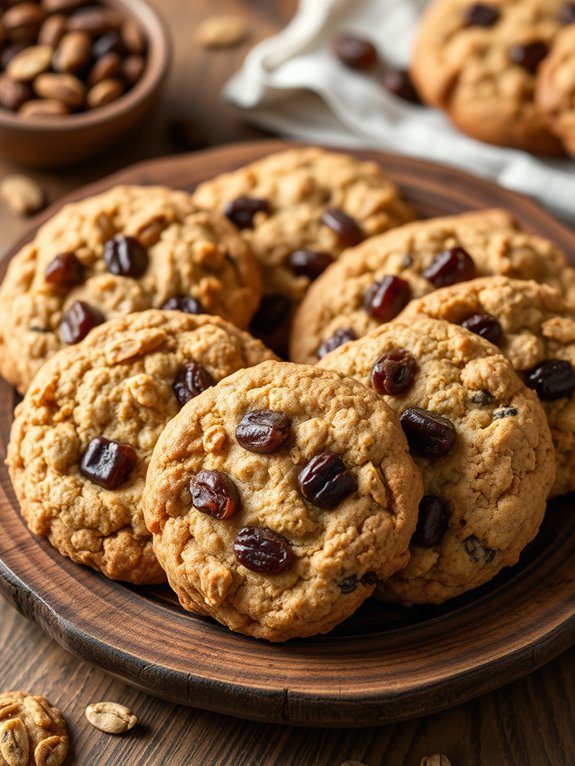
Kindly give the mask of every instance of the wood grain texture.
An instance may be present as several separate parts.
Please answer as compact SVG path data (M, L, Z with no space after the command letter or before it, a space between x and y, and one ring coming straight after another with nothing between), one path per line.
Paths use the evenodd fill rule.
M529 672L575 642L575 571L570 563L575 552L575 520L569 499L549 513L544 529L522 558L522 563L477 592L440 607L401 609L370 603L328 636L278 646L235 635L213 621L184 613L165 588L130 588L107 580L60 557L48 544L30 536L18 512L5 468L1 471L0 521L1 588L23 613L37 620L63 647L152 693L169 700L261 721L310 725L364 726L404 719L461 702ZM423 217L499 205L511 211L522 225L557 242L566 251L575 251L575 236L528 200L462 173L415 160L370 152L356 152L358 157L378 160ZM119 183L156 183L191 189L201 180L288 146L282 142L256 142L141 164L79 191L64 200L75 199ZM0 439L4 449L11 418L11 390L1 384Z

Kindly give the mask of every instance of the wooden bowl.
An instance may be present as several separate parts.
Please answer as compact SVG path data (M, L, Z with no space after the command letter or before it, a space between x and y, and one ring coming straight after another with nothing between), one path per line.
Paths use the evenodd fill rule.
M106 0L107 5L117 8L125 15L138 21L148 39L147 63L142 77L126 94L113 102L86 112L62 116L39 117L21 116L0 108L0 155L12 161L30 166L51 168L68 166L84 161L101 154L107 149L118 142L140 124L157 99L168 71L171 55L171 43L166 27L155 11L143 0Z

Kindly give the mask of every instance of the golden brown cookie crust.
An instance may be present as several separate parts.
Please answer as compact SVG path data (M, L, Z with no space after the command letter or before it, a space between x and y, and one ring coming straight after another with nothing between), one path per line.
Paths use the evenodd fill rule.
M409 284L411 299L418 298L434 290L434 286L422 275L438 254L452 247L461 246L470 254L475 264L477 276L504 275L514 278L531 279L553 285L572 301L575 297L575 269L569 266L563 253L548 240L511 228L514 222L506 211L488 210L479 212L415 222L369 240L345 252L333 266L313 284L295 316L290 339L290 357L294 362L315 363L319 346L338 330L351 328L359 338L380 324L364 310L364 295L372 284L387 275L398 276Z
M570 25L559 33L549 55L543 62L538 74L536 96L536 104L552 132L559 137L565 148L571 155L575 156L575 26Z
M172 387L181 366L192 361L202 365L216 382L237 370L276 357L258 341L220 318L172 311L152 310L120 317L94 329L82 343L63 350L50 359L40 371L16 411L8 451L9 470L24 517L33 533L47 537L63 555L99 570L110 578L137 583L163 582L166 578L154 555L150 534L143 523L142 496L148 463L157 439L168 420L179 412L180 406ZM98 436L129 444L137 453L138 463L127 481L115 490L105 490L80 474L79 462L90 441Z
M561 144L551 133L535 106L536 75L511 61L509 52L513 45L540 41L550 46L560 28L558 13L565 0L490 0L487 4L501 12L498 21L490 27L468 26L464 20L465 10L472 4L471 0L434 0L421 19L413 53L411 73L419 93L426 103L444 109L455 125L471 136L490 143L514 147L541 154L561 154Z
M160 187L119 186L96 196L67 205L39 229L34 239L13 258L0 290L0 373L23 393L43 362L65 345L60 336L59 327L63 312L76 300L84 301L95 307L108 319L132 312L161 307L169 298L179 295L190 295L199 300L207 313L219 315L240 327L246 327L258 305L261 292L261 281L256 263L246 244L224 217L198 208L187 193ZM118 234L135 237L147 248L149 263L143 276L136 278L109 274L103 259L104 244ZM85 268L87 276L82 283L67 291L51 287L45 280L45 269L57 254L73 251Z
M575 365L575 309L566 302L556 289L530 281L512 280L502 277L475 280L441 289L409 304L397 320L406 323L424 316L459 324L474 314L485 313L492 315L500 322L503 332L499 346L502 353L510 360L519 376L545 360L560 359ZM560 495L575 490L575 393L568 396L541 402L547 416L555 448L557 477L550 496Z
M0 692L0 764L5 765L18 762L22 766L37 766L41 764L52 766L61 766L67 755L69 747L69 740L66 724L59 710L53 706L43 697L19 691ZM6 760L6 754L10 754L13 760Z
M267 362L231 376L188 404L168 425L154 451L147 482L145 518L154 535L154 549L185 609L214 617L234 630L275 642L325 632L351 614L374 589L374 573L383 578L405 565L407 546L414 528L422 482L407 452L406 440L390 410L378 397L356 382L314 367ZM358 488L331 510L324 510L303 499L297 488L297 476L314 456L325 451L339 455L356 479ZM234 542L239 529L252 525L269 528L287 538L297 558L291 568L273 575L250 571L234 557ZM236 484L243 506L237 515L221 521L194 509L189 488L190 478L200 469L224 471ZM271 409L291 417L291 439L284 448L269 454L256 454L239 445L234 435L241 418L252 409Z
M251 246L262 269L265 293L281 293L297 304L301 301L310 283L307 277L294 275L288 263L289 254L302 248L324 251L336 258L344 248L332 230L321 222L321 215L327 207L336 207L353 217L368 237L388 230L415 218L412 209L401 197L398 189L387 177L379 164L372 161L359 161L352 156L311 147L302 147L273 154L230 173L221 175L200 185L193 196L198 205L222 211L227 203L243 195L267 200L272 208L270 214L258 213L254 220L254 228L241 230L242 235Z
M369 387L372 367L384 352L399 348L406 349L416 358L417 370L412 387L397 396L384 396L385 401L399 414L412 407L423 408L448 418L456 428L456 444L446 455L434 459L413 455L424 481L424 494L438 497L449 508L448 527L440 543L429 548L411 543L411 560L406 568L378 586L377 592L383 599L411 604L440 603L487 582L504 567L516 563L523 548L536 534L544 515L547 496L555 477L553 446L545 415L534 393L522 384L508 360L486 341L458 326L434 319L421 319L405 324L396 321L380 327L362 339L335 350L321 360L317 366L350 375Z

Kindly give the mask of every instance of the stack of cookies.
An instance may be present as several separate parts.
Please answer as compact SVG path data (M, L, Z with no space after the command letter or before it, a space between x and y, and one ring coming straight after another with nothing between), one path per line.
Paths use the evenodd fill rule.
M575 271L551 242L519 230L505 210L488 210L420 222L378 165L317 149L300 148L278 154L202 184L193 195L158 187L120 187L63 208L12 261L0 293L0 371L26 396L16 409L7 460L23 516L33 532L48 539L62 554L111 578L139 585L168 582L187 611L211 617L241 633L277 642L326 632L351 615L368 597L407 605L440 603L485 583L516 560L540 528L548 496L575 490L575 307Z
M575 3L571 0L487 0L481 3L470 0L434 0L421 20L414 49L411 71L419 96L428 104L445 110L453 123L463 131L480 140L542 154L560 154L565 150L575 157Z

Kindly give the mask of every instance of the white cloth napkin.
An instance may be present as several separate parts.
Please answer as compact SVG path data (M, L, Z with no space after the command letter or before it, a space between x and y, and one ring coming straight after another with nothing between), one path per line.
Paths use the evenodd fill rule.
M534 197L564 217L575 220L575 162L568 160L544 160L520 151L483 144L458 132L440 111L412 105L387 93L376 78L344 67L331 53L331 41L335 32L342 29L356 31L373 41L385 60L396 66L407 67L418 17L430 0L300 0L298 11L290 24L278 35L263 41L248 54L243 67L226 85L225 94L229 100L248 111L251 120L282 135L306 142L341 146L383 149L453 165L494 180L506 187Z

